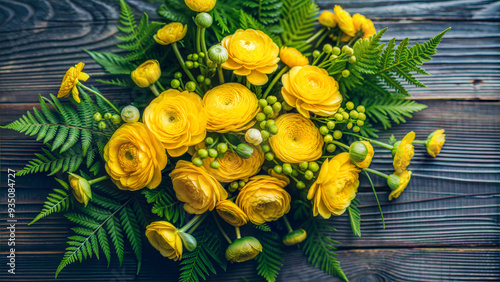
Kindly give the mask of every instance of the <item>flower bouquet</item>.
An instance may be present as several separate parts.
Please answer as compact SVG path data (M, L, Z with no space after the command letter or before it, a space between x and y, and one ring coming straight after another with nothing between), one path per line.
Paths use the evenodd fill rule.
M370 175L385 178L390 189L389 201L398 198L408 185L412 174L409 168L415 145L426 146L429 155L437 157L445 141L444 130L435 130L424 140L416 140L415 132L384 142L376 140L378 129L401 123L426 106L410 100L403 83L423 87L414 74L429 75L420 65L430 60L446 30L426 42L410 47L408 37L396 45L396 39L380 44L385 28L377 32L371 20L359 14L351 15L339 6L318 15L318 6L309 0L270 0L262 1L224 0L167 0L157 11L168 23L150 22L147 13L137 22L128 4L121 0L119 47L125 52L112 53L83 50L115 78L97 80L102 83L141 90L129 105L119 105L109 100L95 87L83 85L89 77L81 61L65 73L58 95L39 96L40 107L3 127L19 131L43 141L43 149L17 176L40 172L54 177L60 185L49 194L41 212L30 224L59 211L75 225L55 277L69 264L103 254L109 265L113 252L122 262L126 246L130 246L137 259L137 274L141 267L143 243L147 241L164 256L181 264L179 281L199 281L220 268L226 270L227 262L235 263L256 259L257 273L270 282L276 279L287 247L293 246L302 249L309 262L332 275L347 281L334 252L337 242L324 234L335 230L326 219L348 214L354 236L361 236L359 202L356 196L361 177L368 180L378 201ZM393 154L394 173L387 175L370 167L376 145Z

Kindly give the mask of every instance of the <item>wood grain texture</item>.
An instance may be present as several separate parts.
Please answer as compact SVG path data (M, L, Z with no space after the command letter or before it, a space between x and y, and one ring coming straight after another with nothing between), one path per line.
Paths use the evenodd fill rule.
M430 108L416 114L405 126L396 126L380 135L383 140L394 134L400 138L413 129L421 140L434 129L446 128L447 142L439 157L434 159L426 156L424 148L417 148L410 167L414 174L410 184L399 198L391 202L387 199L389 191L382 179L373 177L388 226L383 230L377 206L366 179L362 178L360 192L363 238L352 236L347 216L336 217L329 222L339 231L328 235L341 242L338 253L344 270L351 281L491 281L500 279L500 105L500 16L500 2L491 0L475 1L408 1L371 0L357 1L317 1L322 9L331 9L335 3L341 5L353 14L359 12L375 20L377 29L388 26L383 42L393 37L409 36L411 43L425 40L452 25L452 29L444 38L433 61L426 64L431 77L419 77L429 88L410 88L415 99L420 99ZM57 92L61 78L69 66L81 61L86 63L85 70L93 76L87 84L97 86L108 97L124 104L140 93L136 90L125 90L95 83L95 78L106 78L103 69L92 61L81 49L114 52L117 32L115 25L119 17L117 1L0 0L0 124L11 122L36 105L38 92L44 95ZM17 178L16 236L19 273L15 276L5 276L6 205L5 182L7 169L21 169L40 149L41 143L16 132L0 130L0 281L52 281L69 234L68 223L61 215L53 215L31 226L26 226L40 210L46 196L56 184L47 177L39 174ZM59 281L176 281L178 265L162 257L148 246L140 277L135 275L135 259L128 253L121 269L114 257L109 270L103 262L92 261L71 265L61 273ZM279 281L332 281L331 277L310 266L298 250L289 247ZM230 265L228 272L219 271L220 276L212 276L208 281L262 281L255 275L255 262ZM389 173L392 166L391 155L377 146L373 167ZM139 0L127 0L136 13L148 12L154 19L161 20L154 12L159 3L145 3ZM462 99L475 101L446 101L441 99Z

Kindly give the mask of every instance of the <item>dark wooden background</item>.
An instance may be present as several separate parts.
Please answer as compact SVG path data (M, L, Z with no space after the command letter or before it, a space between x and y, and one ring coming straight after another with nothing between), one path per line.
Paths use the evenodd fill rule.
M351 281L481 281L500 280L500 183L500 2L483 0L455 1L394 1L370 0L363 1L318 1L322 9L332 8L334 3L341 5L353 14L359 12L374 20L377 29L390 27L384 38L408 36L412 42L423 41L450 26L452 30L446 34L433 61L426 64L426 69L433 75L421 79L429 88L411 89L414 98L428 105L428 109L418 113L405 126L397 126L380 136L385 139L392 133L399 137L413 129L421 140L432 130L446 128L447 140L446 145L439 157L432 160L419 146L410 168L415 174L409 186L399 199L388 203L388 189L379 178L376 183L388 227L383 230L375 202L367 185L361 186L362 238L356 238L351 233L347 216L336 217L331 222L339 231L330 235L342 243L337 253L342 266ZM11 122L36 105L38 94L57 93L61 79L68 67L79 61L86 62L85 70L95 78L103 77L105 71L80 50L116 51L116 25L119 14L118 1L34 0L0 0L0 124ZM67 221L60 215L51 216L31 226L26 226L40 210L45 197L55 184L41 174L17 178L16 275L7 274L6 173L9 168L19 171L40 149L40 143L13 131L1 130L0 135L1 171L0 281L52 281L70 233ZM77 280L82 281L174 281L177 276L177 264L161 257L154 251L147 251L140 276L136 277L134 255L128 254L121 269L115 258L108 270L104 261L93 260L71 265L61 272L59 281ZM289 248L279 281L330 281L334 279L309 265L297 248ZM230 266L229 271L209 280L215 281L258 281L253 261ZM108 97L124 104L130 101L131 91L94 83ZM391 156L384 151L376 150L375 168L391 171ZM138 0L128 0L134 10L155 15L155 8L160 3L143 3ZM443 180L451 176L454 180Z

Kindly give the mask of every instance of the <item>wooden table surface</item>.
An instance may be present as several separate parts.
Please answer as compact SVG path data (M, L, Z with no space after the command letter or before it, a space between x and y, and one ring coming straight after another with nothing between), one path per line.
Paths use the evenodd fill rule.
M422 148L417 148L410 168L415 174L405 192L395 201L387 202L388 189L379 178L376 183L387 225L384 231L371 191L364 181L360 191L363 238L353 237L346 214L330 221L339 231L329 235L341 242L338 257L345 272L352 281L483 281L500 280L500 102L500 2L491 0L447 1L392 1L388 0L346 1L317 1L322 9L332 8L333 4L340 4L352 14L359 12L374 20L376 28L389 27L383 39L408 36L412 43L425 40L452 25L451 31L446 34L433 61L426 64L426 68L433 76L421 78L428 88L410 89L414 97L430 107L416 114L407 124L398 126L380 135L384 140L394 133L398 138L413 129L421 140L432 130L446 128L447 142L440 156L434 159L427 156ZM85 70L95 78L102 77L105 71L80 50L116 51L116 25L119 14L118 1L85 0L0 0L0 125L13 121L37 104L38 94L57 93L61 79L68 67L79 61L86 62ZM41 143L12 131L2 130L0 134L1 173L0 220L0 281L52 281L70 233L67 221L60 215L53 215L31 226L26 226L40 210L47 194L55 185L48 177L40 174L16 178L16 219L16 275L7 274L6 185L7 169L19 170L39 151ZM92 260L71 265L61 272L58 281L174 281L177 276L177 264L163 258L155 250L147 250L140 276L135 276L135 262L133 254L127 254L122 269L115 258L107 270L105 261ZM331 277L309 265L298 249L289 248L278 281L333 281ZM230 265L227 272L211 277L209 281L261 281L254 273L255 262ZM99 84L92 79L87 83L97 86L106 96L123 104L129 102L133 94L128 90ZM148 12L154 19L156 3L128 0L135 12ZM391 155L376 149L375 168L390 171ZM456 180L446 180L442 177L452 177Z

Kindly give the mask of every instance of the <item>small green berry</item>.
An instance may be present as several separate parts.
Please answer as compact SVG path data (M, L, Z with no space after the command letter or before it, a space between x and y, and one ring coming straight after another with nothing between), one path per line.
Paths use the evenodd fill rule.
M194 81L190 81L186 83L185 87L187 91L194 92L196 88L196 83Z
M211 79L209 78L205 78L204 81L205 86L206 85L210 85L211 83Z
M342 71L342 76L345 78L349 76L350 75L350 71L349 70L346 70Z
M207 158L208 156L208 151L205 149L199 149L197 153L198 153L198 156L202 159Z
M364 113L365 111L365 107L361 105L357 107L357 111L360 113Z
M343 108L339 108L337 112L340 113L344 112L344 109Z
M347 112L342 112L343 119L348 120L350 116Z
M304 175L305 179L310 180L314 177L314 173L310 170L307 170Z
M96 123L97 122L101 121L102 117L101 113L97 112L93 115L93 119Z
M190 54L187 56L187 60L192 60L192 54Z
M350 117L353 119L357 119L359 114L358 113L356 110L352 110L350 113Z
M366 116L365 113L359 113L358 118L358 119L362 121L366 120Z
M201 83L202 82L206 79L205 78L204 76L200 74L200 75L197 76L197 81Z
M235 192L239 187L239 185L237 181L234 181L233 183L232 181L229 187L229 191L231 192Z
M228 148L227 144L225 143L219 143L217 146L217 151L221 154L223 154L227 152Z
M265 120L266 119L266 115L264 113L260 112L256 115L256 120L260 122Z
M275 121L271 119L269 120L267 120L266 124L267 122L267 127L271 127L271 126L275 125Z
M304 189L306 186L304 182L302 181L298 181L296 185L296 188L299 189Z
M305 161L304 161L299 164L299 168L304 171L308 169L308 167L309 163Z
M100 121L98 124L98 128L102 130L106 128L106 123L104 121Z
M314 50L312 54L314 58L316 58L321 54L319 50Z
M357 120L356 122L357 126L363 126L364 125L364 121L362 120Z
M220 167L220 163L216 160L215 160L210 163L210 167L214 169L219 169Z
M289 175L291 174L293 169L292 170L291 164L287 163L285 163L284 165L283 163L282 169L283 167L283 172L285 175Z
M173 79L170 84L172 88L176 89L177 88L180 86L180 81L177 79Z
M218 155L218 151L216 149L210 148L212 149L208 149L208 155L212 158L216 158Z
M333 153L336 149L336 145L334 144L328 144L326 148L326 149L328 152Z
M356 133L360 131L360 127L358 126L354 126L352 130L354 131L352 132L356 132Z
M182 73L181 72L177 72L174 74L174 78L179 79L182 77Z
M277 97L275 96L268 96L266 100L268 103L269 104L271 105L277 102Z
M196 166L201 167L203 164L203 162L201 158L195 157L197 158L193 158L192 161L192 163Z
M269 152L271 149L269 144L265 144L261 145L261 147L264 153L265 152Z
M355 56L351 56L348 60L348 61L350 64L354 64L356 61L356 57Z
M333 136L330 134L326 135L324 137L324 142L327 143L331 143L333 140Z
M198 54L200 58L204 58L205 57L205 53L202 52L198 53Z
M292 175L294 177L298 177L299 173L297 169L293 169L292 172L291 176Z
M186 61L185 64L186 68L191 69L192 69L194 65L192 61Z
M328 54L332 52L333 50L333 48L331 44L325 44L323 47L323 52L327 53Z
M332 55L333 54L338 56L341 52L341 49L338 47L333 47L332 51Z
M335 127L335 122L331 121L328 121L327 124L327 128L331 130L333 130Z
M340 130L336 130L335 132L334 130L334 136L333 134L334 139L338 140L342 138L342 132Z
M346 106L347 110L353 110L354 108L354 103L350 101L346 103Z
M105 113L104 115L104 119L110 119L112 116L112 114L110 113Z
M266 107L268 104L267 100L265 99L261 99L258 101L258 105L262 108Z
M309 162L309 166L308 164L309 170L312 170L310 171L315 172L319 171L319 167L318 163L314 162Z
M271 133L273 135L277 134L279 130L277 126L275 125L271 126L269 128L269 133Z
M271 152L267 152L265 155L266 160L271 161L274 159L274 154Z
M282 106L280 102L275 102L272 106L274 112L280 112L282 108Z
M283 169L281 165L277 165L273 168L274 170L277 174L281 174L283 171Z
M117 114L113 114L115 115L112 115L111 119L110 119L112 123L116 124L120 124L121 120L121 116Z
M194 62L193 64L193 68L198 68L199 67L199 63L198 62Z
M331 55L330 58L330 60L334 60L338 58L338 56L336 55Z
M323 135L327 135L329 132L329 130L327 126L321 126L319 129L320 134Z
M353 127L353 123L351 122L350 121L347 125L347 128L350 129Z
M343 115L340 113L336 113L334 116L335 120L340 121L344 120L343 119Z
M268 121L265 120L261 121L259 125L261 129L266 129L267 127L267 122Z
M243 181L239 181L238 184L240 188L242 188L247 184Z
M196 54L192 54L192 59L193 61L197 61L199 56L197 55L199 54L194 53Z
M269 116L273 114L274 112L271 106L268 105L264 107L263 110L264 113Z
M205 139L205 143L208 145L210 145L214 143L214 139L212 137L208 137Z

